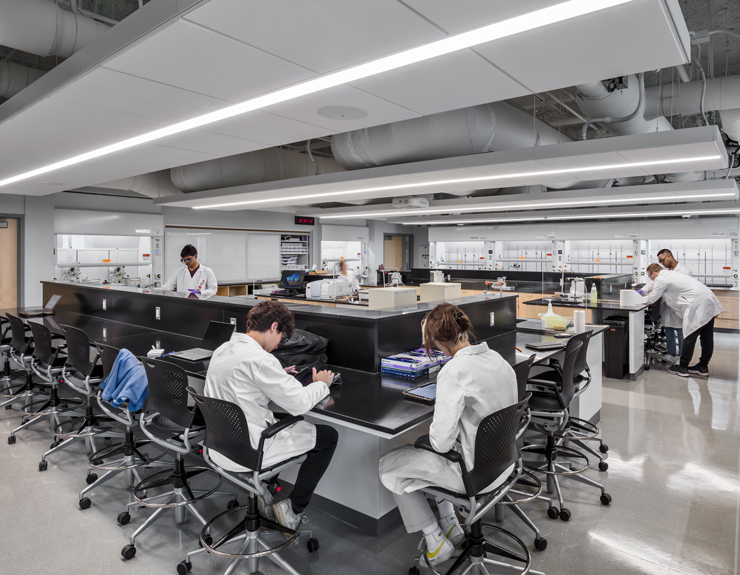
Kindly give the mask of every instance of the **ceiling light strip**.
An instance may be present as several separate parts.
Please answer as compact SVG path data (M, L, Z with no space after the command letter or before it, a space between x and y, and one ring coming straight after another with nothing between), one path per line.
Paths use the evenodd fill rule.
M274 197L257 200L251 200L194 206L193 209L206 209L270 203L280 203L288 201L346 196L364 193L389 191L443 185L523 178L547 176L552 175L580 173L604 170L641 167L673 165L682 163L715 160L721 159L722 155L716 155L691 157L663 160L625 163L587 167L552 170L475 177L433 181L349 190L333 192L322 192L311 194L299 194L291 196Z
M347 212L346 214L328 215L315 214L323 219L358 218L429 214L440 214L452 212L479 212L520 210L543 208L552 208L572 206L597 205L606 205L622 203L629 203L674 202L682 200L736 197L735 192L717 192L713 193L693 194L676 194L660 196L638 196L627 198L616 198L600 200L591 200L584 198L576 200L565 200L549 202L536 202L519 204L487 205L482 205L467 207L451 206L443 208L425 208L405 210L393 210L381 212Z
M709 215L740 214L740 208L735 209L707 210L699 210L693 209L670 212L643 212L608 214L593 214L558 216L538 216L519 218L480 219L470 220L458 220L450 219L442 221L434 221L426 222L423 220L416 221L396 222L402 225L447 225L470 224L497 223L503 223L529 221L558 221L580 219L601 219L638 217L677 217L685 215Z
M328 74L203 115L134 137L27 172L0 181L0 187L76 164L140 145L236 116L386 72L489 42L630 2L633 0L568 0L568 1L427 44L340 71Z

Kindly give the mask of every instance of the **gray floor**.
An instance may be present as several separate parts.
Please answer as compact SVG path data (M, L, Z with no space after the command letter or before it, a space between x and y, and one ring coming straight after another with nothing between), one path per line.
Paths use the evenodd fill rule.
M548 520L542 503L524 507L550 542L546 552L533 552L535 567L549 574L596 574L719 575L738 574L738 529L740 513L740 413L738 409L738 335L718 335L711 379L681 379L656 366L637 382L605 380L601 429L610 448L608 473L588 472L603 481L614 499L610 508L599 505L598 491L564 480L564 495L574 516L569 523ZM50 444L47 428L19 434L17 445L7 446L6 435L19 423L19 413L0 410L0 573L9 575L56 574L172 574L186 551L194 548L197 526L192 522L178 528L168 516L138 540L138 555L127 563L120 558L120 548L150 510L137 510L130 525L121 528L114 521L127 497L116 480L92 494L93 506L84 512L77 507L77 493L82 486L84 457L81 450L55 456L44 474L37 471L39 455ZM321 542L321 551L310 556L304 547L283 554L303 574L406 574L420 537L406 534L401 525L378 538L366 536L318 512L309 512L310 527ZM193 563L193 573L223 573L227 561L202 554ZM531 535L512 517L507 517L503 525L531 543ZM281 572L265 561L261 571L267 575ZM208 518L220 507L210 503L202 508Z

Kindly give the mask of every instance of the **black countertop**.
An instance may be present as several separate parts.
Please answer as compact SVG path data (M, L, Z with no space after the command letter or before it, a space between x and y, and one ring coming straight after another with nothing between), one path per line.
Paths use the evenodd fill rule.
M405 389L437 377L408 380L393 378L381 373L371 373L339 367L335 370L341 373L343 385L332 387L330 396L317 405L312 411L372 430L391 435L396 435L431 417L434 408L402 398L402 394ZM169 332L154 330L92 316L60 311L51 317L26 320L42 322L58 335L63 334L61 325L70 325L85 330L92 342L99 341L115 347L129 349L135 356L144 356L154 345L168 352L188 349L200 346L200 339ZM513 365L523 361L533 353L537 356L536 361L543 361L558 354L560 350L535 353L525 348L525 344L553 340L549 335L512 331L487 340L488 345ZM193 375L203 375L207 367L207 362L189 362L172 358L164 358L181 366ZM13 313L18 309L1 310L2 316L6 312Z
M585 309L600 309L611 310L634 311L641 311L648 307L647 303L634 306L624 306L620 305L619 301L613 300L599 300L596 304L592 304L588 298L584 301L580 302L570 301L556 297L552 298L545 298L523 302L527 305L534 305L547 307L550 299L552 299L552 305L555 307L565 307Z

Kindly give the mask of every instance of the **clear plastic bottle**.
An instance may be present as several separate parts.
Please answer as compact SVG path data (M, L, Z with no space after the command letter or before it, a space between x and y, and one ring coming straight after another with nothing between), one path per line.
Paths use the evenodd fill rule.
M591 304L596 304L597 302L598 296L596 287L595 282L592 285L590 296Z

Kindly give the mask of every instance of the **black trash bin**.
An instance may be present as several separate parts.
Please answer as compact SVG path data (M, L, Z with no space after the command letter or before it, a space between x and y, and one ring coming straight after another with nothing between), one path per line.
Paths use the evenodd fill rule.
M628 339L629 324L628 317L620 316L610 316L603 321L608 327L605 333L605 373L606 377L616 379L623 379L629 370L629 358Z

